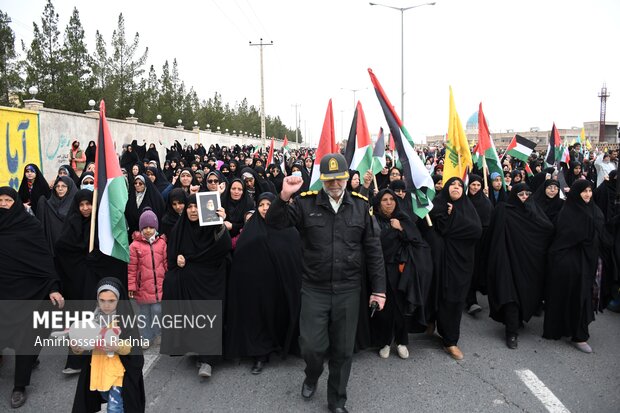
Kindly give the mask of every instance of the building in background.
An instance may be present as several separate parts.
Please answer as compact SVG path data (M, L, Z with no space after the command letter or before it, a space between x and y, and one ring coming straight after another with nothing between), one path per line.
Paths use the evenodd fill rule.
M590 122L584 122L582 127L573 127L569 129L557 129L563 141L571 144L580 138L581 130L583 126L586 137L594 147L599 147L618 148L620 145L620 139L618 127L619 123L606 121L605 124L605 135L603 140L599 143L599 121L594 121ZM548 138L550 134L550 130L543 131L536 127L532 127L529 131L518 131L508 130L500 132L495 132L491 130L491 135L495 144L498 149L505 149L516 133L522 136L537 143L536 150L545 150L547 146ZM465 130L468 140L472 146L478 141L478 113L477 111L468 118ZM445 135L426 136L426 141L428 146L441 146L445 139Z

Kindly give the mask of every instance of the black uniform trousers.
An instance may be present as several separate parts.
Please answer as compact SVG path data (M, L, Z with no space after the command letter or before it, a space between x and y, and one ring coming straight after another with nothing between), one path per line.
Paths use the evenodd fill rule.
M334 407L344 407L347 399L346 390L351 368L356 333L359 315L360 289L342 292L323 291L302 286L301 293L300 338L300 346L303 357L306 363L306 380L310 383L316 383L323 372L325 355L329 357L329 372L327 393L328 397L328 405Z
M14 386L15 387L24 387L29 386L33 367L39 355L17 355L16 353L15 358Z

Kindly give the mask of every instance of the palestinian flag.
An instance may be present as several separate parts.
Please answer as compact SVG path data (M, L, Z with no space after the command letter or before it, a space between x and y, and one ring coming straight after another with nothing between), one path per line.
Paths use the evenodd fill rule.
M450 86L449 109L449 120L448 133L446 139L446 150L444 163L443 178L444 183L452 177L457 177L466 181L468 172L473 168L471 153L465 132L463 128L455 106L452 90Z
M319 178L320 176L320 161L323 156L330 153L338 153L338 148L335 141L334 122L332 106L332 101L330 98L328 105L318 147L315 156L309 188L311 190L319 190L322 188L322 184ZM305 154L309 154L307 150Z
M352 122L344 157L349 165L349 169L357 171L362 175L372 167L373 150L365 116L362 107L361 102L358 101Z
M483 112L481 103L479 104L478 119L478 142L474 150L474 157L477 158L475 161L479 169L483 169L485 162L487 167L489 175L494 172L498 173L502 176L504 176L499 157L498 157L496 148L490 134L486 119ZM505 186L503 179L501 183Z
M506 154L523 161L527 163L529 158L535 147L536 143L525 138L517 134L513 138L506 150Z
M288 140L286 135L285 135L282 147L282 158L280 166L280 168L282 172L285 176L287 175L286 170L286 159L289 155Z
M105 113L105 104L103 99L100 104L100 112L99 133L96 152L94 186L96 197L96 232L100 251L104 254L129 263L129 248L126 219L124 213L128 198L128 191L125 178L122 173L110 133Z
M268 155L266 162L266 166L268 166L272 164L273 163L274 147L275 143L274 141L274 137L272 137L270 145L270 147Z
M528 177L533 177L534 175L534 173L531 168L529 164L529 163L526 162L524 167L526 174L527 172Z
M547 149L547 153L545 161L548 166L553 166L557 163L561 161L560 156L561 158L562 150L561 138L554 122L552 128L549 138Z
M385 139L384 138L383 128L381 127L376 141L372 156L372 170L375 175L380 172L386 165Z
M560 161L565 163L568 166L570 166L570 152L568 148L568 146L563 146L562 149L562 154L560 160Z
M391 104L378 80L370 68L368 71L380 104L389 127L402 168L406 184L411 194L414 214L423 219L433 207L432 200L435 196L434 183L428 171L414 149L414 142Z

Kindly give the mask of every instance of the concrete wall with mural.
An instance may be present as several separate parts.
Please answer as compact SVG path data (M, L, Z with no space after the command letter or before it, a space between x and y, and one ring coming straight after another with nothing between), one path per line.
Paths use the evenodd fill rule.
M41 166L42 160L39 136L39 120L37 112L28 110L14 109L0 107L0 130L2 135L0 138L0 186L10 186L17 189L22 178L25 165L32 163Z
M82 149L86 149L89 141L97 141L99 119L96 113L82 114L39 107L38 111L22 110L0 107L0 125L7 136L0 139L0 186L8 185L17 188L23 175L23 167L29 163L35 163L41 168L49 183L54 179L60 166L69 163L69 149L72 142L78 140ZM196 128L192 131L170 127L139 123L136 121L112 119L108 118L109 128L119 156L122 151L122 146L136 139L140 145L154 143L161 157L165 159L166 149L177 140L183 145L201 143L207 148L214 143L222 146L247 145L261 145L261 140L243 136L200 130ZM279 140L275 145L278 149L283 144Z

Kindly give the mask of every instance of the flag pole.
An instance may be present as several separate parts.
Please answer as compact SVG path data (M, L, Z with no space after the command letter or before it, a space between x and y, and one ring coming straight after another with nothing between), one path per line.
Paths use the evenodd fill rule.
M489 186L488 185L488 167L486 162L486 158L483 153L483 166L484 184L488 191Z
M95 188L93 194L93 202L91 216L90 236L89 239L89 252L93 252L94 247L95 234L96 224L97 204L98 190L99 189Z
M370 170L372 174L373 177L374 187L377 191L379 190L377 181L376 176L374 173L374 167L373 169L374 163L374 157L372 157L371 161L371 165Z

